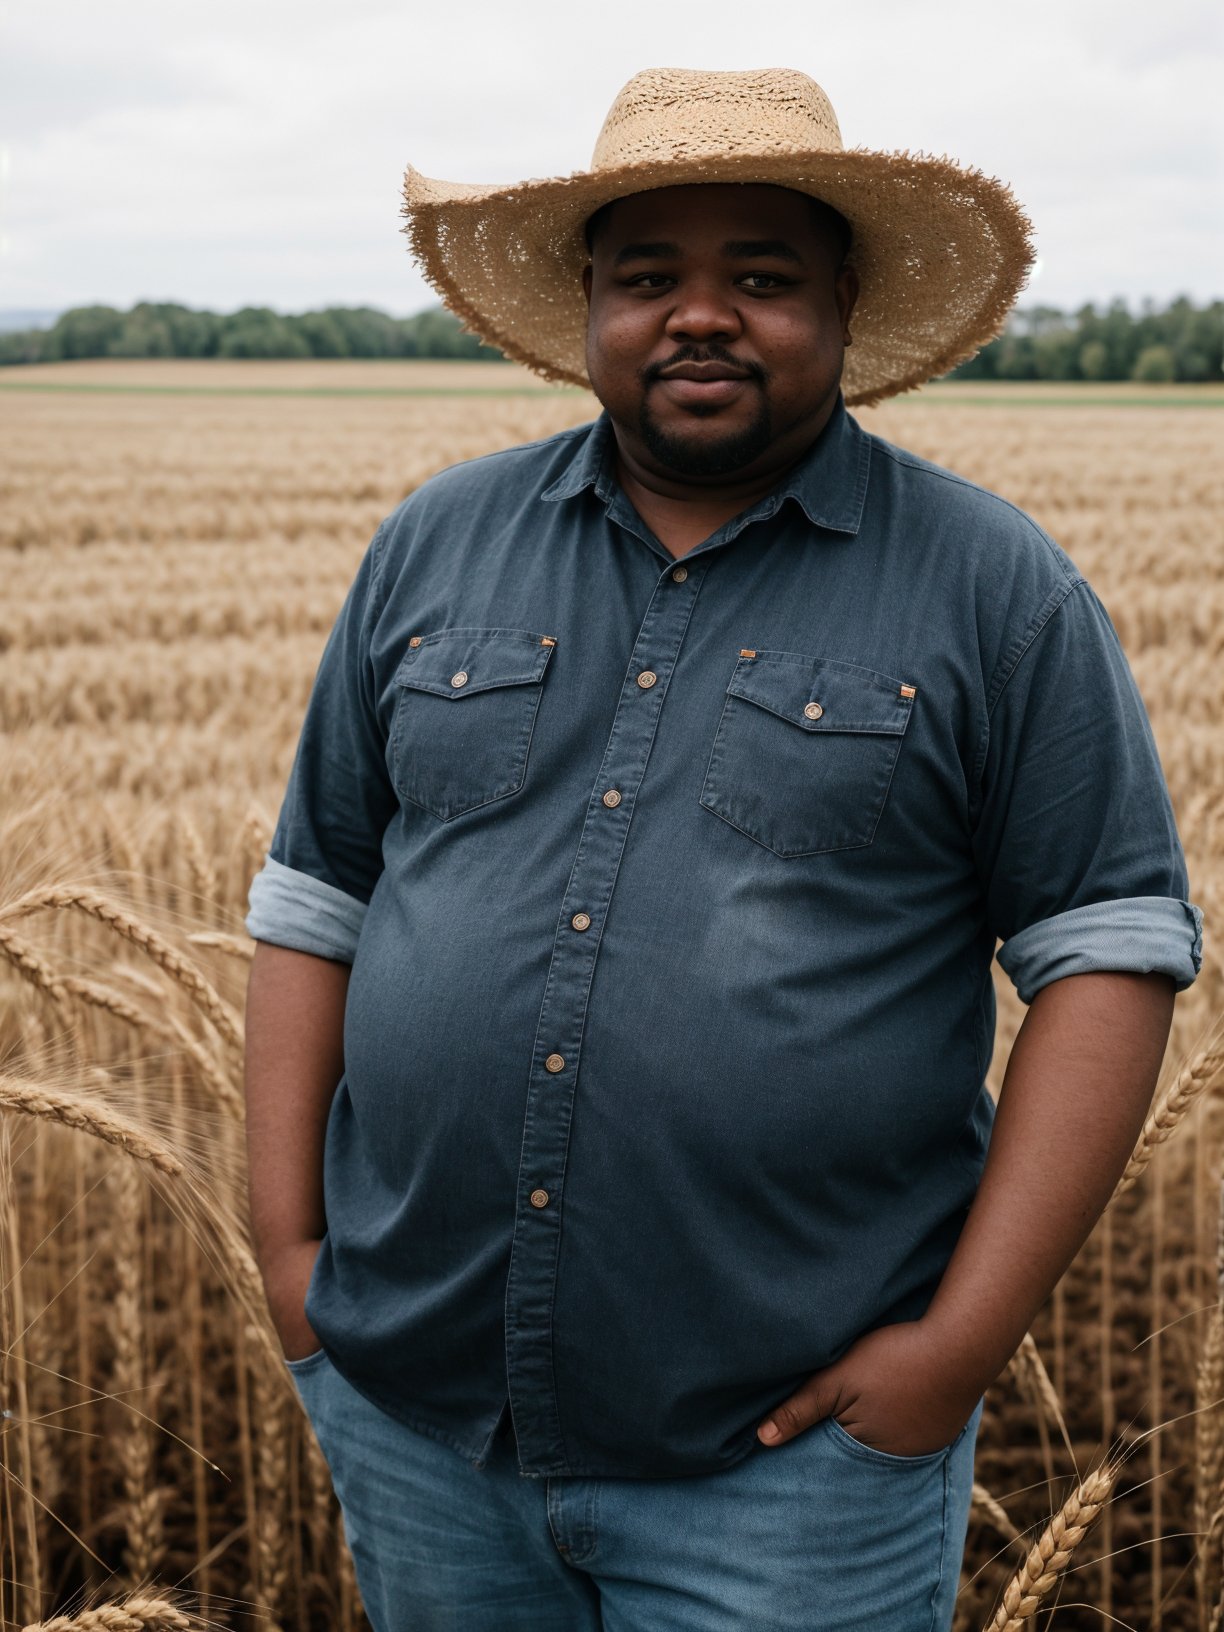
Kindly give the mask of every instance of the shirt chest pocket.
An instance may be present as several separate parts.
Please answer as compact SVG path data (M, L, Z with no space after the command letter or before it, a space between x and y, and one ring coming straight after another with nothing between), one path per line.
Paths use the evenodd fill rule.
M413 637L394 677L398 693L390 735L390 751L395 785L400 796L444 821L519 791L526 778L530 746L547 667L556 643L553 637L523 630L455 627Z
M786 858L870 845L882 815L912 709L916 688L884 673L796 652L742 651L729 682L699 799L704 807L768 849Z

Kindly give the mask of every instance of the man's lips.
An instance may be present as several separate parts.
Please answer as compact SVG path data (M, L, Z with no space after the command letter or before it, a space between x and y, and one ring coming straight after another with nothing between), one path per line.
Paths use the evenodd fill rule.
M658 377L662 379L680 379L704 382L727 380L742 380L749 377L747 370L737 368L725 363L712 361L703 363L685 362L671 365L660 371Z
M672 365L660 371L656 379L674 403L682 407L711 407L732 401L740 394L745 383L750 377L747 371L726 363L713 361L702 363L685 362Z

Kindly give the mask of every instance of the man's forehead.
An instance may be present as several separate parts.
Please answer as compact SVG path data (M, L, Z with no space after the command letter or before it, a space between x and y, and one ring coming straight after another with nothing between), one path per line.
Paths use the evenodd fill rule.
M618 223L655 214L687 218L716 225L721 221L732 221L746 215L780 213L799 219L806 217L811 207L810 196L795 189L765 183L688 183L630 193L616 199L608 206L607 215Z
M629 193L598 208L584 224L588 247L594 256L598 240L601 254L619 255L625 243L667 243L674 254L685 246L699 245L703 254L713 247L784 241L805 256L822 243L840 263L850 243L850 227L840 215L807 192L767 183L687 183Z

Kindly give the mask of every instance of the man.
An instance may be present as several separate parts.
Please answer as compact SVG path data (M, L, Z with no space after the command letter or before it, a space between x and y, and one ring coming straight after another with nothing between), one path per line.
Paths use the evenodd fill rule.
M613 105L590 173L513 189L447 188L408 171L406 209L425 270L470 326L550 377L588 379L605 410L595 423L451 468L404 500L377 530L323 654L268 860L254 884L247 1083L252 1219L272 1311L334 1480L374 1627L929 1632L951 1626L983 1396L1099 1215L1142 1127L1166 1041L1174 996L1199 970L1201 929L1148 721L1106 611L1058 544L1008 503L863 431L847 411L942 371L995 333L1030 261L1025 221L1004 187L943 161L844 152L824 93L800 73L705 74L639 74ZM1012 1052L997 1117L984 1081L993 1043L992 956L1031 1005Z

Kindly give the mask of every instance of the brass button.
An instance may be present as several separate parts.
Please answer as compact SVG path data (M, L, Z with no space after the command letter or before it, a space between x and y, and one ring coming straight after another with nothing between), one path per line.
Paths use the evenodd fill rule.
M469 676L467 672L461 670L452 676L451 681L452 686L457 688L461 687L467 683Z
M605 805L611 808L616 807L621 801L621 795L619 791L615 789L610 789L602 795L602 800Z
M688 575L687 569L683 566L678 566L673 571L671 575L674 582L681 582L685 581Z
M418 636L410 637L409 645L414 648L419 646L422 641L422 637Z
M565 1067L565 1061L563 1057L556 1053L552 1053L546 1059L545 1064L547 1070L554 1073L559 1072Z
M814 720L819 719L824 712L822 706L818 702L809 702L805 707L803 712L807 718Z
M541 1209L547 1205L549 1200L549 1195L547 1191L543 1189L535 1189L530 1194L530 1202L536 1208Z
M644 689L648 689L656 683L657 677L656 673L649 670L645 670L637 676L637 684Z
M592 921L590 916L584 912L579 912L572 916L571 922L572 926L575 930L583 931L589 928Z

